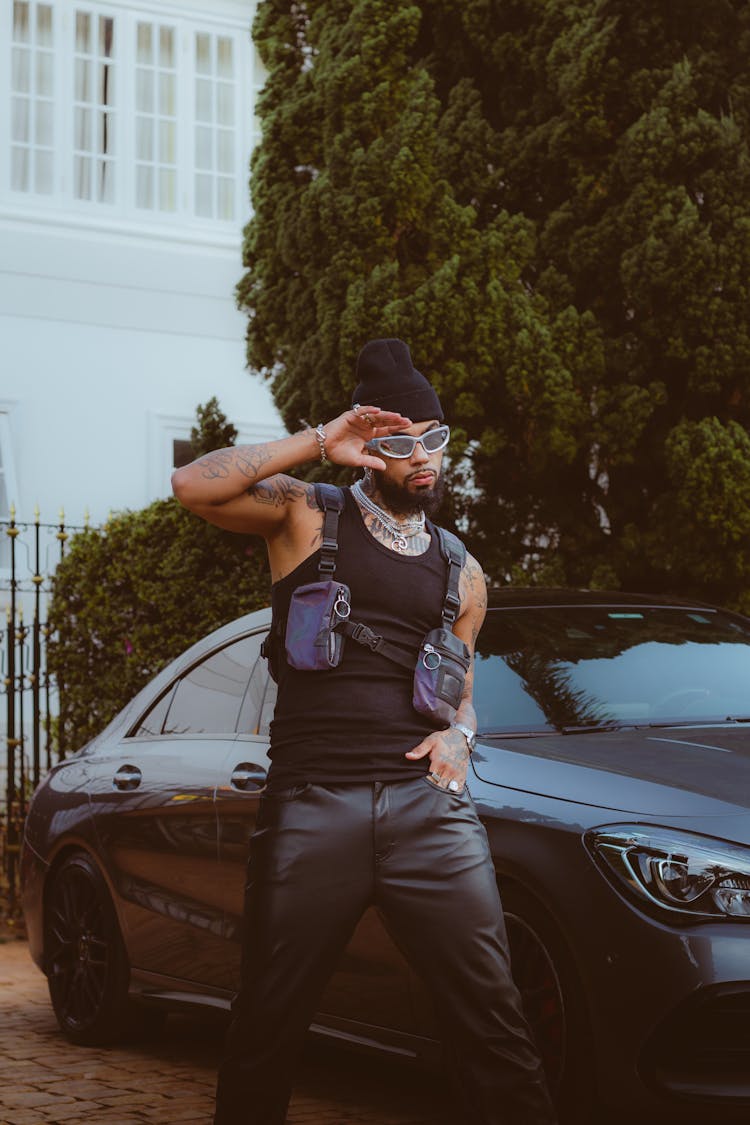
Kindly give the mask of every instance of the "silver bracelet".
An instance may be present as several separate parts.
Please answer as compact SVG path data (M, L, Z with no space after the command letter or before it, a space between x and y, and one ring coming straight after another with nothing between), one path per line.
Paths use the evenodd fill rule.
M315 435L319 445L320 457L321 464L328 464L328 459L325 446L326 436L325 430L323 424L321 423L314 427L303 418L299 421L311 430Z

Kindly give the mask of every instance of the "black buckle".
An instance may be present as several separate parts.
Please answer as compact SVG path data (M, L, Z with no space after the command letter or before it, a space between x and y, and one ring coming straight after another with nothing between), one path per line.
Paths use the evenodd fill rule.
M382 637L376 634L367 626L362 623L357 623L354 626L350 635L356 642L368 647L373 651L377 651L382 641Z
M453 624L457 618L461 603L459 596L452 591L448 591L445 596L443 612L443 618Z
M322 542L321 551L321 556L319 564L319 573L327 575L334 575L336 568L336 554L338 550L338 542L334 539L328 539L324 538Z

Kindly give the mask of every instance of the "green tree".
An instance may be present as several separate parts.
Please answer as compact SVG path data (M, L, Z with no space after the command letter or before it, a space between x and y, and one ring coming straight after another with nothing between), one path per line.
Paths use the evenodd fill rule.
M266 605L270 598L270 585L264 545L261 539L225 532L196 517L172 498L156 501L143 510L115 513L102 528L88 529L73 536L54 576L48 623L53 631L48 650L48 667L62 687L60 715L62 742L67 749L77 749L95 735L160 669L202 636L236 617ZM194 440L198 449L207 450L233 428L211 403L200 409Z
M746 441L750 421L748 148L750 11L740 0L579 0L562 6L551 0L423 0L419 3L265 0L259 6L254 35L270 75L259 105L264 138L253 159L254 217L247 229L240 301L249 313L248 362L268 374L286 422L329 416L347 400L357 348L371 334L402 334L441 394L458 435L452 455L467 488L458 518L491 575L693 592L739 603L750 585L750 559L742 544L750 516Z
M190 441L193 455L196 459L213 450L229 447L235 444L238 432L235 426L230 422L220 408L217 397L213 396L205 405L198 405L196 412L196 423L191 429Z
M481 462L472 452L479 441L485 454L508 465L526 504L520 518L507 493L486 522L472 512L485 564L499 572L527 550L531 489L518 464L517 448L528 445L530 462L538 466L568 462L584 436L576 422L581 391L574 384L601 365L601 348L593 321L570 308L552 313L546 298L530 290L524 276L533 265L536 238L532 222L495 208L484 214L474 197L458 201L450 182L451 164L446 141L463 113L458 95L444 108L424 50L424 13L418 4L363 0L358 3L261 3L254 33L270 75L259 105L264 138L253 159L254 217L246 230L245 255L248 270L238 289L240 302L248 311L248 359L270 377L276 402L290 428L303 416L315 420L337 413L349 399L356 353L370 335L405 335L423 371L437 387L455 427L454 460L472 478ZM486 146L490 134L473 113L478 143Z

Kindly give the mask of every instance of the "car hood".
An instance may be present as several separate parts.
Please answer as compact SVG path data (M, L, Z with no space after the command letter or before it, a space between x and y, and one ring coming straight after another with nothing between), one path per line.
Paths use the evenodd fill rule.
M615 810L654 815L680 816L745 813L750 809L750 726L724 725L679 727L506 738L482 736L471 759L477 776L488 783Z

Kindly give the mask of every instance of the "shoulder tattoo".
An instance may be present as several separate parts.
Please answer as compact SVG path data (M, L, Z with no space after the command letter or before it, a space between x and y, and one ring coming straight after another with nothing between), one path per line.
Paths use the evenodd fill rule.
M247 491L257 502L275 507L281 507L291 501L295 501L308 493L309 486L285 474L278 474L250 487ZM307 495L308 502L309 506L309 495Z

